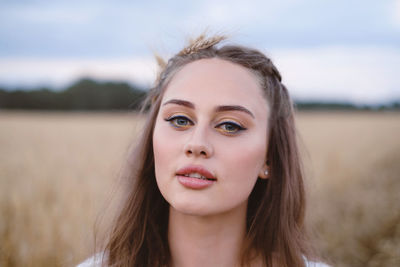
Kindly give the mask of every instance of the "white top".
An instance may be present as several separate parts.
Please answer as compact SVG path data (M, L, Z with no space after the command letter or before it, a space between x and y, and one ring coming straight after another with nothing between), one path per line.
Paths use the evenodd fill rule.
M307 261L306 262L306 267L330 267L330 266L324 263L319 262Z
M77 265L77 267L101 267L102 257L98 254L94 256ZM330 267L330 266L324 263L309 261L306 260L306 267Z
M76 267L101 267L102 259L101 254L97 254L93 256L92 257L87 259L83 262L77 265Z

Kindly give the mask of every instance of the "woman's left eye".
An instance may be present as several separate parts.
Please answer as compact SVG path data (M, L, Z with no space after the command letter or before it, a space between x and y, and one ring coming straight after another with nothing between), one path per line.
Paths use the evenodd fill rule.
M216 126L217 129L222 132L225 133L233 134L243 130L245 130L247 129L238 124L233 122L222 122Z

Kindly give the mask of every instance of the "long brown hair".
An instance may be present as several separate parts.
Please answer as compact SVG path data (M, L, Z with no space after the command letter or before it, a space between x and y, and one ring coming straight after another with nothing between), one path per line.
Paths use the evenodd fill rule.
M235 45L227 45L221 46L220 42L224 40L223 36L206 37L202 34L166 63L159 59L161 70L154 86L150 91L146 101L148 117L138 144L129 157L126 176L126 197L114 224L104 251L105 259L104 263L108 266L170 266L171 262L167 233L169 205L162 196L156 184L152 138L156 117L158 113L163 94L174 74L187 64L196 60L208 58L218 58L238 64L254 72L258 78L269 106L269 121L267 162L270 172L270 179L258 179L248 201L247 222L247 233L242 256L242 265L248 265L255 258L261 258L265 266L305 266L304 259L309 256L304 226L305 196L301 163L297 146L293 106L286 87L281 83L281 75L270 59L258 50Z

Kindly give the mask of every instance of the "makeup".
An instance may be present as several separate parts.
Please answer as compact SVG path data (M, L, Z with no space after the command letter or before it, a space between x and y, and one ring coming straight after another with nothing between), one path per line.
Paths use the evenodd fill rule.
M186 65L175 74L165 89L160 108L154 127L152 143L153 145L155 176L158 188L165 199L174 210L182 213L201 216L221 214L238 209L242 209L260 176L260 172L264 173L265 169L264 165L267 153L268 125L269 114L267 101L257 78L245 68L233 63L214 58L195 61Z

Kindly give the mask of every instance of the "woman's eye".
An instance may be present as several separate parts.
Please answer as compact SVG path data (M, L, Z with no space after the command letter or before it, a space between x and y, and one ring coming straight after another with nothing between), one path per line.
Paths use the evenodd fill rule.
M247 129L243 127L236 123L230 122L224 122L219 124L215 127L220 131L226 133L233 134L243 130L245 130Z
M164 120L167 121L174 127L179 128L186 128L194 124L193 123L190 119L189 119L184 116L173 116L168 118Z

